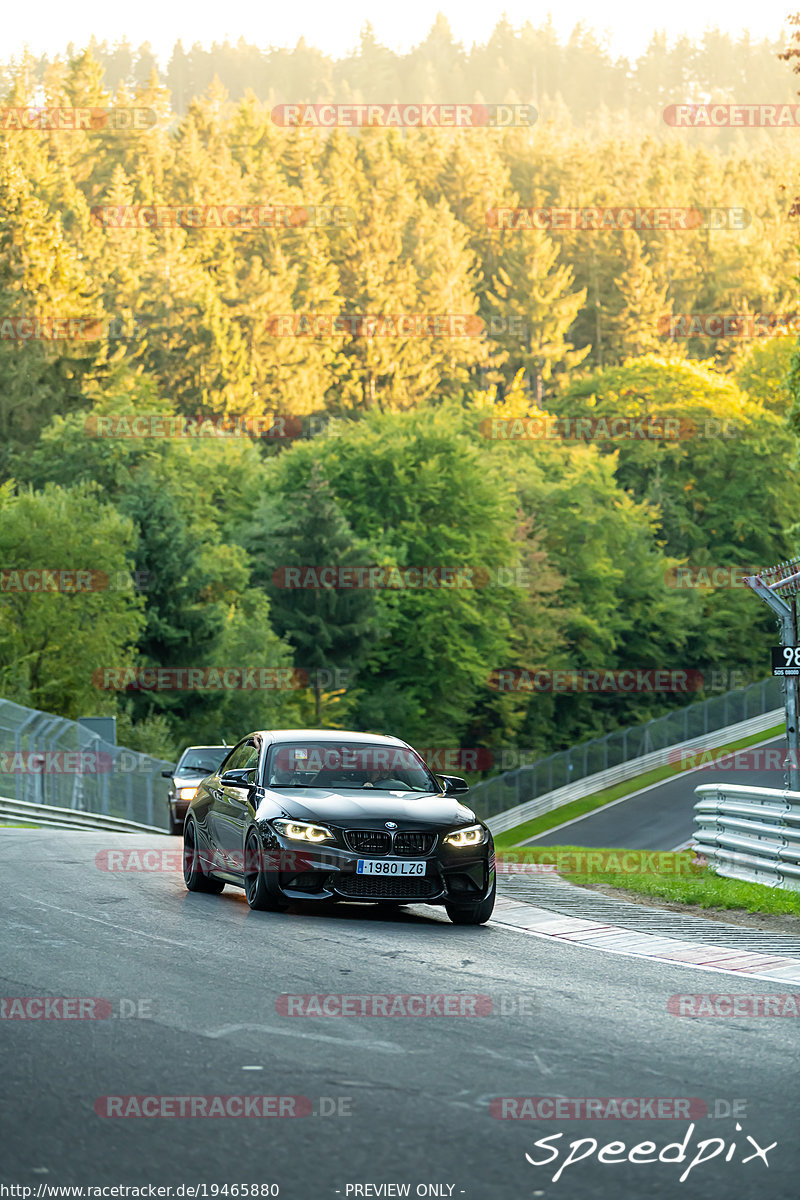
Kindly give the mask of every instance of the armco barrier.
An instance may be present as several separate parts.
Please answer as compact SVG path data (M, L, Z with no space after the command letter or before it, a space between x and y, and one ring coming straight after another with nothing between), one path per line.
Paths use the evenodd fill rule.
M709 784L696 787L695 792L699 799L695 806L697 831L693 843L706 857L718 875L784 889L800 891L800 793L730 784Z
M671 710L640 725L614 730L605 736L592 739L473 784L471 788L470 804L484 819L495 816L595 775L660 750L685 744L774 710L783 705L783 679L769 676L759 682Z
M166 831L162 828L93 813L59 808L53 806L32 804L0 797L0 822L27 822L42 826L69 829L98 830L127 833L147 832L167 835Z
M494 834L503 833L525 822L570 802L593 794L606 788L633 778L653 768L670 764L670 755L675 753L676 746L669 746L589 776L540 796L490 818L486 822ZM713 749L777 726L784 719L784 709L778 709L678 744L681 750ZM475 809L471 791L468 802Z
M0 795L25 803L105 816L163 829L167 828L167 781L161 777L161 770L174 764L105 741L74 721L0 699ZM88 769L80 769L82 764L94 764Z

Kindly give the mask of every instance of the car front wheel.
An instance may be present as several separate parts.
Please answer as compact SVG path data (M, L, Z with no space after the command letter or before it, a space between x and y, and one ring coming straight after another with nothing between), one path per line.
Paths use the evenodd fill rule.
M450 919L454 924L465 925L481 925L489 920L494 908L496 896L496 881L490 892L483 901L466 904L446 904L445 908Z
M251 909L259 911L283 911L287 906L276 893L275 884L271 884L270 879L264 868L264 853L260 838L253 830L247 837L245 849L245 870L244 877L246 898Z

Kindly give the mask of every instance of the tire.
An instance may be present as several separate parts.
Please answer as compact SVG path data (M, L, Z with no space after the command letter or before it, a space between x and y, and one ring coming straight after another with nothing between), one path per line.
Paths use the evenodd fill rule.
M223 881L210 876L205 873L197 843L197 831L193 820L187 819L184 828L184 852L183 871L185 883L188 891L214 894L218 894L222 892L225 885Z
M171 807L168 807L169 831L170 835L180 835L183 831L183 823L176 820Z
M496 880L490 892L483 901L465 905L445 904L447 915L453 923L459 925L481 925L489 920L494 908L496 896Z
M264 869L263 848L258 834L251 830L246 839L244 881L246 898L250 909L258 911L281 912L289 906L276 893L276 884L270 882L270 878Z

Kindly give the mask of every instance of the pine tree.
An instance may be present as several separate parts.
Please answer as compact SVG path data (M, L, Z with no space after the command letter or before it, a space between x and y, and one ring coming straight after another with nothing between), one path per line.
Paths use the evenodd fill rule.
M370 565L371 551L357 539L338 504L317 460L313 462L308 483L283 502L283 520L276 528L268 505L242 538L252 557L254 582L260 582L270 598L273 626L294 648L296 665L309 673L314 693L316 723L322 723L322 696L325 686L320 673L337 669L355 673L379 637L380 629L374 592L364 589L342 589L315 587L288 590L280 585L285 576L285 569L294 566L306 568L362 566Z
M658 322L672 314L667 299L667 288L658 285L647 254L642 249L641 240L635 232L625 232L624 237L625 268L615 283L623 301L623 308L611 321L611 333L615 340L615 347L620 360L632 356L640 356L653 350L663 354L666 344Z
M519 370L524 370L531 384L537 379L545 383L554 376L578 365L588 355L588 347L575 350L569 336L570 328L586 299L586 290L574 291L572 270L559 262L559 246L541 229L525 229L498 234L501 244L498 267L486 299L498 323L496 362L505 367L509 383Z

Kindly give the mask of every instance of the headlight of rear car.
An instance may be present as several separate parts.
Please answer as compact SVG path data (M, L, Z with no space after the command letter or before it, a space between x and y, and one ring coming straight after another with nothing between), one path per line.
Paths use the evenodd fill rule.
M177 795L180 800L192 800L198 790L196 786L192 787L185 787L177 789Z
M303 840L314 843L318 843L329 840L335 840L333 833L327 828L323 826L306 822L293 821L286 819L278 819L271 822L281 835L293 840Z
M475 825L452 832L444 837L444 843L450 845L461 848L477 846L483 844L486 840L486 830L480 825Z

